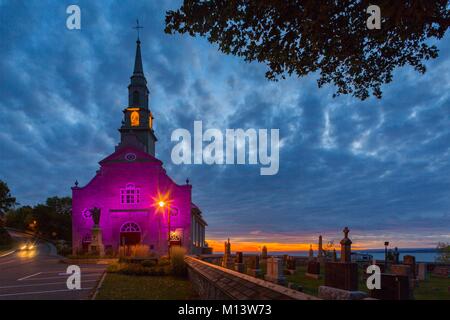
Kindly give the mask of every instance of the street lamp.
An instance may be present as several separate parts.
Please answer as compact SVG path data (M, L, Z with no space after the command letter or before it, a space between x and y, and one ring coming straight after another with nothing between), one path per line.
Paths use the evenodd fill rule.
M164 201L162 200L161 199L158 203L158 205L160 208L164 208L167 207L167 213L168 229L167 233L168 249L168 256L170 259L170 205Z
M388 252L387 250L389 243L387 240L385 243L384 241L385 251L385 264L384 262L385 268L385 272L387 272L387 258Z

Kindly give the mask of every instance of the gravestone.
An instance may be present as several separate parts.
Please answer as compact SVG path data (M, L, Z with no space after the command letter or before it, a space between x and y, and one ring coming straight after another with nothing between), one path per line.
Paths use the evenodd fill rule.
M417 266L417 279L421 281L427 280L428 276L427 271L427 264L425 263L419 263Z
M322 258L323 254L323 252L322 235L319 236L318 247L318 258Z
M411 294L408 276L402 275L387 274L381 273L381 288L377 289L369 290L369 297L382 300L407 300L411 298Z
M234 268L234 263L231 256L231 245L229 237L228 239L225 243L224 241L224 253L222 261L222 267L232 269Z
M267 247L265 246L263 246L261 254L261 259L267 259Z
M295 273L296 267L296 261L295 257L289 255L286 261L286 267L287 271L291 274Z
M337 254L335 249L333 249L332 262L336 262L337 260Z
M320 263L316 261L309 261L307 267L307 271L305 274L305 276L315 279L320 279Z
M360 291L352 291L344 290L332 287L324 286L320 286L319 289L318 296L320 299L329 300L360 300L365 299L368 297L367 293Z
M311 243L310 246L309 253L308 257L308 260L313 260L314 256L314 252L313 251Z
M286 281L283 270L283 262L281 259L273 257L269 257L267 260L267 269L265 277L264 276L265 280L275 283L285 285Z
M414 277L414 275L412 271L411 265L401 264L397 265L391 265L390 270L391 274L405 276L409 279L410 285L410 289L413 290L416 285L416 281Z
M357 263L351 263L351 246L352 242L348 236L349 230L346 226L343 231L345 237L340 241L341 247L341 262L329 262L325 264L325 286L336 288L349 291L358 291L358 267Z
M347 263L339 262L327 262L325 265L325 286L327 286L350 291L358 291L358 267L357 263L345 262Z
M241 252L236 252L235 262L234 269L239 272L244 273L245 271L245 264L243 262L243 253Z
M445 266L437 266L432 270L433 275L440 277L444 277L445 278L449 277L450 269L450 268L449 268Z
M396 265L391 265L390 270L392 274L406 276L411 279L413 276L410 265L400 264Z
M251 256L249 259L249 266L247 270L247 273L252 276L257 277L261 276L262 273L260 267L259 256Z
M228 237L227 242L224 243L224 247L225 247L224 253L228 255L229 256L231 256L231 245L230 240Z
M414 256L410 255L405 255L403 258L403 264L408 265L412 268L411 269L412 276L415 280L416 276L416 260Z

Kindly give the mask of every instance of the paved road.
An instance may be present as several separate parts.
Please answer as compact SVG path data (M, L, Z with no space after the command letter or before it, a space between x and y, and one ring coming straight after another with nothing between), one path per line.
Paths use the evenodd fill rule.
M68 290L66 283L68 276L66 272L68 265L59 262L61 258L57 255L54 246L42 241L36 243L36 250L26 251L18 251L5 257L0 257L0 300L12 299L17 300L34 299L53 300L89 299L93 291L101 277L105 269L105 265L78 265L81 269L81 290ZM10 232L12 236L22 242L33 240L30 235L14 232Z

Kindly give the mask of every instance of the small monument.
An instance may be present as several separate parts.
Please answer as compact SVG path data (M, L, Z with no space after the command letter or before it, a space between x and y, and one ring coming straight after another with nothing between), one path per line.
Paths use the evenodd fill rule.
M275 283L283 285L287 282L286 281L283 270L283 262L281 259L273 257L269 257L267 260L267 271L265 276L265 280Z
M228 237L227 242L224 243L225 247L225 254L229 256L231 255L231 245L230 240Z
M333 249L332 262L336 262L337 260L337 256L336 249Z
M261 254L261 259L267 259L268 255L267 251L267 247L265 246L263 246Z
M415 256L409 255L405 255L403 258L403 264L408 265L411 267L412 276L415 280L416 276L416 261Z
M394 264L399 264L400 262L399 258L400 254L398 248L396 247L395 246L393 254L394 256Z
M234 264L231 257L231 245L229 237L228 239L225 243L224 241L224 253L222 261L222 267L233 269L234 268Z
M322 235L319 235L318 248L318 257L320 260L323 256L323 248L322 239Z
M308 256L308 260L313 260L314 256L314 253L312 248L312 244L310 244L309 254Z
M252 276L256 277L260 277L262 272L261 272L259 260L259 256L255 255L257 256L253 256L249 257L250 264L248 270L247 268L247 273Z
M345 237L340 241L341 247L341 253L340 262L327 262L325 265L325 286L350 291L354 291L358 290L358 267L357 263L351 262L351 246L352 242L348 236L349 230L346 226L343 231Z
M243 253L241 252L236 252L235 262L234 269L237 271L241 273L244 273L245 271L245 264L243 262Z
M101 213L101 209L96 207L93 208L89 210L89 211L92 218L94 224L92 228L92 239L90 244L88 248L88 252L91 254L97 254L100 256L104 256L104 246L102 242L102 231L99 225Z
M343 231L344 233L344 238L340 241L341 247L341 258L340 256L341 262L351 262L351 246L352 242L348 237L349 230L348 227L345 227Z

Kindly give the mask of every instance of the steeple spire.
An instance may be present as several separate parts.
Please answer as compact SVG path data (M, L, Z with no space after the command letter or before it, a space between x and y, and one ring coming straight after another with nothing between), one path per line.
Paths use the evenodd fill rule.
M137 30L137 39L136 44L137 42L136 50L135 61L134 70L133 74L138 75L142 75L143 77L143 71L141 53L139 33L139 29L142 29L143 27L139 25L139 21L137 18L136 22L136 26L133 28Z
M157 140L153 130L153 115L149 108L149 91L147 85L147 81L144 75L141 53L141 42L138 35L136 46L136 53L133 73L130 79L130 83L128 86L128 106L123 110L124 118L121 126L119 130L121 134L121 141L117 148L130 145L138 148L154 156L155 154L155 144ZM137 20L137 29L139 32L139 23Z
M136 50L134 68L133 73L130 79L130 83L128 87L129 93L129 106L132 107L144 108L148 109L148 97L149 91L147 85L147 81L144 75L142 59L141 52L141 42L138 37L136 44ZM143 28L138 26L135 28Z
M144 76L143 71L143 67L142 62L140 42L139 37L138 40L135 42L137 43L136 47L136 51L134 68L133 75L139 75Z

